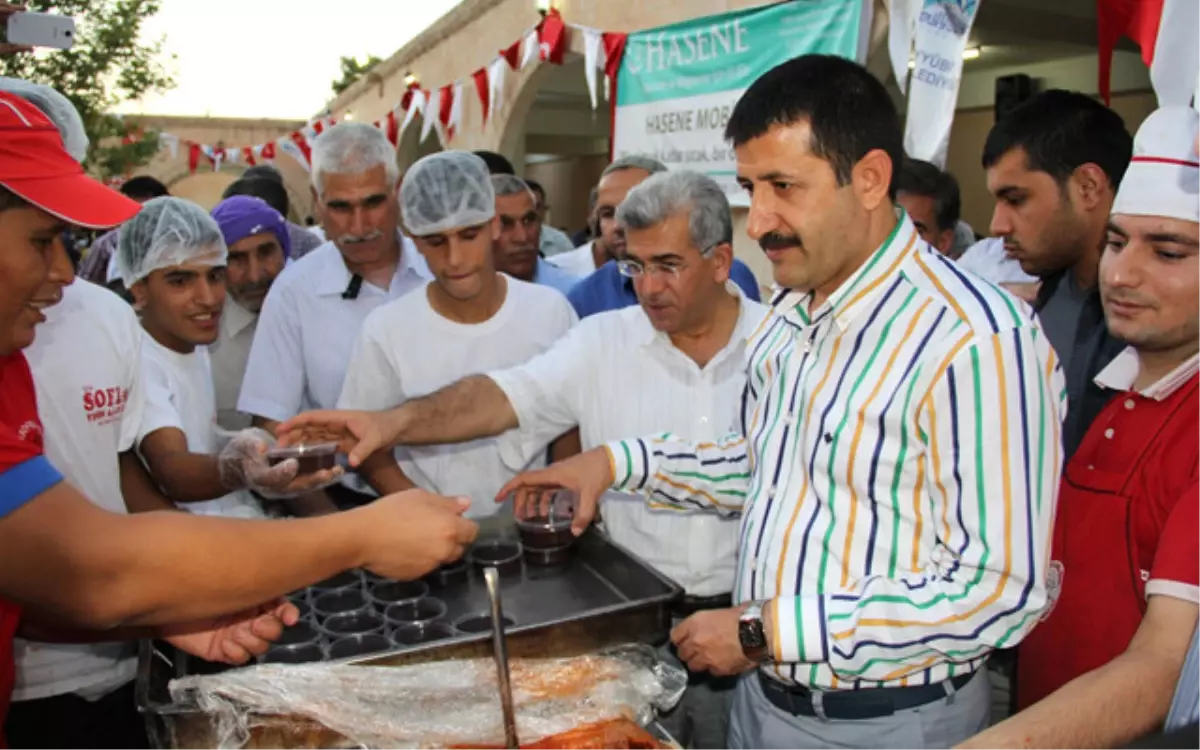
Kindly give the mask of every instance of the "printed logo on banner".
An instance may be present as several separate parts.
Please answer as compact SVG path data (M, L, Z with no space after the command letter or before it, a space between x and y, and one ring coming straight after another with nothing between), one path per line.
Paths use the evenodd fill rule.
M614 158L637 153L653 156L671 167L701 171L719 181L734 205L748 205L748 199L735 181L735 155L722 136L735 102L754 80L780 63L797 56L812 53L832 54L856 59L864 21L861 0L800 0L688 21L629 35L618 76L614 135Z

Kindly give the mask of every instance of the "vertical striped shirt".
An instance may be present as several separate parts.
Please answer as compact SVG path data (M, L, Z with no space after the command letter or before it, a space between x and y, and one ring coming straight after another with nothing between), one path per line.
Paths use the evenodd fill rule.
M889 238L830 298L810 313L811 293L782 290L773 302L773 312L747 344L747 380L740 433L713 443L691 444L668 434L607 444L617 489L641 491L654 506L742 515L735 600L770 600L776 663L764 668L769 677L825 690L931 683L977 668L993 648L1013 646L1034 626L1046 600L1044 583L1060 469L1060 427L1066 406L1064 381L1055 356L1028 305L961 269L921 242L910 220L903 214Z

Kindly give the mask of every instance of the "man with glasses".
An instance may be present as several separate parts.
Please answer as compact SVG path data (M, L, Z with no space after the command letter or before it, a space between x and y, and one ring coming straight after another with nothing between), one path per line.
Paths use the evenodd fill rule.
M711 440L740 425L746 340L764 319L767 308L747 298L729 278L733 262L731 210L721 188L708 177L694 172L677 171L654 175L629 192L616 215L628 241L621 267L635 289L641 307L610 311L584 320L546 352L515 368L467 378L387 412L310 412L284 425L281 434L349 438L352 464L387 446L455 443L491 436L519 427L524 436L523 454L511 457L524 464L555 437L578 425L585 450L632 431L678 430L695 440ZM608 535L684 586L687 595L672 613L679 620L699 610L730 606L739 522L708 515L654 510L632 495L613 492L604 497L603 514ZM696 674L682 703L667 719L680 742L695 747L724 747L733 681Z

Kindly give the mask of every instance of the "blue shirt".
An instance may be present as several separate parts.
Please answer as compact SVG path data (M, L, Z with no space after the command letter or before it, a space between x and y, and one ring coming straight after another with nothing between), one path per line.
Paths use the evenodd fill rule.
M539 257L532 283L548 286L556 289L566 295L580 282L579 278L563 270Z
M1200 721L1200 653L1200 631L1197 631L1182 668L1175 695L1164 728L1168 732L1182 728Z
M631 280L620 274L615 261L609 261L575 286L567 296L580 319L606 311L620 309L638 304L638 300ZM760 301L760 293L757 281L750 269L740 260L734 259L729 276L742 290L746 297L756 302Z

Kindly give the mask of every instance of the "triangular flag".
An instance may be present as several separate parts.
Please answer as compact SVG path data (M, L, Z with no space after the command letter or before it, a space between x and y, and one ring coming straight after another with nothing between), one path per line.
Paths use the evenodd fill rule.
M453 85L452 92L452 104L448 115L447 140L452 140L461 125L463 106L463 83L456 80Z
M585 61L584 68L585 80L588 90L591 104L593 111L597 106L597 72L604 67L602 57L604 53L602 36L598 30L584 27L585 49Z
M406 113L400 129L400 134L403 134L415 117L418 112L424 115L426 104L426 96L423 90L418 87L412 89L408 92L409 98L409 104L406 108Z
M472 74L476 89L477 94L480 100L482 111L482 123L486 126L490 113L490 91L488 71L487 68L480 68Z
M277 150L275 142L270 142L257 147L258 152L258 156L267 161L272 161L276 159Z
M213 162L213 171L219 171L226 158L226 149L220 145L212 149L209 155Z
M1157 95L1159 106L1188 106L1191 102L1200 79L1200 34L1196 33L1200 25L1200 3L1195 0L1166 0L1164 6L1150 69L1152 85Z
M537 28L539 43L539 54L540 60L562 65L567 46L567 32L566 27L558 10L552 8Z
M524 37L522 45L522 56L520 65L520 69L524 69L539 56L540 48L539 33L537 27L529 31Z
M324 124L320 118L319 118L313 122L312 127L315 136L319 136L323 132L325 128Z
M446 84L437 91L437 99L438 103L437 112L437 123L440 127L441 140L446 144L453 136L451 125L451 115L454 104L454 88L452 84Z
M200 158L202 153L200 144L188 142L188 164L189 172L193 174L195 173L198 167Z
M440 88L431 93L423 92L427 100L423 112L423 120L421 132L419 140L423 143L437 122L440 111Z
M295 131L289 135L291 144L293 143L302 156L305 166L311 164L311 150L308 139L304 133L299 131Z
M300 149L300 143L304 143L304 137L302 133L298 131L275 141L279 148L290 156L307 171L310 171L310 163L305 154L305 150L308 146L305 142L305 149Z
M180 143L180 139L174 135L166 133L162 133L159 137L160 143L160 147L165 147L168 151L172 160L178 158L178 152Z
M611 91L616 85L620 65L625 51L628 34L616 32L604 32L602 37L605 54L605 72L606 86L605 93L608 100Z
M1099 93L1106 104L1111 102L1111 68L1113 51L1120 36L1127 36L1139 45L1144 63L1151 67L1160 23L1163 12L1164 0L1097 0L1097 13Z
M394 147L398 147L399 135L399 123L397 118L395 109L391 109L387 114L385 121L386 128L384 132L388 140Z
M234 148L226 151L224 155L224 158L227 163L232 165L238 163L242 154L242 148Z
M493 117L499 111L503 104L505 77L509 68L506 58L502 57L496 59L489 67L489 111Z
M509 67L513 70L518 70L521 40L518 40L509 47L500 51L501 58L507 62Z
M256 152L260 150L261 147L257 146L252 147L248 146L242 148L242 158L245 163L250 166L257 166Z

